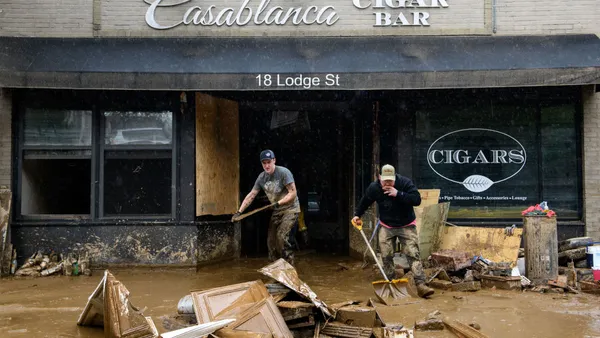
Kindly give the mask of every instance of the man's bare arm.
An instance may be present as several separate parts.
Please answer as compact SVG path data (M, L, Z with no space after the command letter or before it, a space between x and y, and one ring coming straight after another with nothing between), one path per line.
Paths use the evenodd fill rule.
M240 213L242 213L253 201L259 192L259 190L254 189L250 191L244 199L238 211Z
M282 205L290 203L296 198L297 194L297 192L296 187L294 182L290 183L291 184L286 185L288 192L279 202L278 200L279 205Z

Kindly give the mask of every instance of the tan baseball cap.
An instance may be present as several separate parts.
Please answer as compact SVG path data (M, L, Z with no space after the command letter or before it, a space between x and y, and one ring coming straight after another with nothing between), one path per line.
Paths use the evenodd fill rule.
M395 168L392 166L388 164L385 164L381 169L381 175L380 175L382 180L395 180L396 176L395 175Z

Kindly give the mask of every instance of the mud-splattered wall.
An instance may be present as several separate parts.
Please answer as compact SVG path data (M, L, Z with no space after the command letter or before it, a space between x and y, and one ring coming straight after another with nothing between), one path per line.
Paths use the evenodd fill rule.
M215 261L234 258L238 252L234 235L234 226L230 223L215 225L72 225L61 225L27 226L13 228L13 242L18 249L18 258L20 264L28 257L39 250L46 252L52 250L61 253L87 251L92 259L92 266L129 264L134 265L195 265L199 262Z

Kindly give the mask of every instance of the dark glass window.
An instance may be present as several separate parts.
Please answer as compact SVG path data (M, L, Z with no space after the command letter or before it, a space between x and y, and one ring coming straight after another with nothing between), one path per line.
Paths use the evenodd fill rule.
M30 219L87 218L93 220L105 218L142 218L155 217L162 218L175 217L174 196L174 143L173 128L174 116L171 108L174 96L168 93L147 93L137 92L121 93L73 91L23 91L19 104L20 108L16 118L19 123L19 145L17 149L19 156L17 180L19 187L17 216Z
M92 112L87 110L69 110L47 109L32 109L30 108L25 110L24 127L24 142L25 146L59 146L63 145L74 146L90 146L92 133Z
M102 180L103 184L103 215L108 216L139 215L150 216L171 214L172 196L171 192L172 182L172 112L166 111L151 112L147 111L107 111L103 113L104 122L104 163Z
M440 202L451 201L450 218L520 218L523 209L544 201L562 218L577 218L580 210L577 160L576 103L546 101L542 98L532 98L513 93L504 93L493 95L465 95L444 99L440 97L425 99L420 102L416 114L415 178L420 188L437 188L441 190Z

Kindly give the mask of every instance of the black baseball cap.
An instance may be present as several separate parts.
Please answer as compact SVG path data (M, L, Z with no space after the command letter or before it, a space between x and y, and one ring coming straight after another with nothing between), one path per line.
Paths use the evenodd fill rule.
M266 149L268 150L263 150L260 154L260 161L267 160L271 160L275 158L275 155L273 151Z

